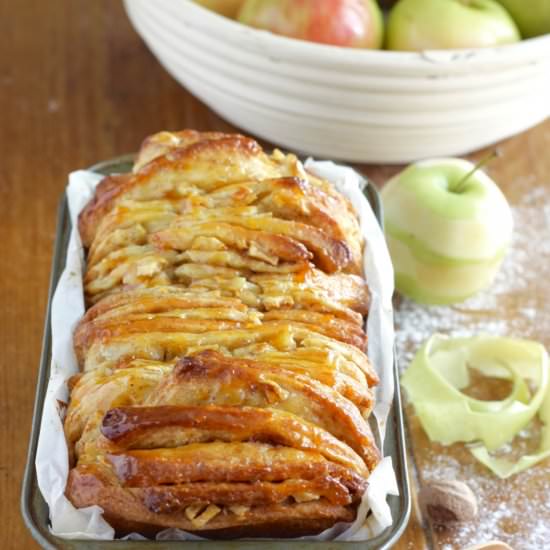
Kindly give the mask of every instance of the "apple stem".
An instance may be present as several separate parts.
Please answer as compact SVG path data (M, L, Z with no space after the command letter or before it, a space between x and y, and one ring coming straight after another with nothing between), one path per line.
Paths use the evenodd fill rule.
M464 189L465 184L466 184L471 176L481 168L489 163L496 158L501 156L501 152L499 149L495 149L479 161L454 187L453 192L457 193L461 193Z

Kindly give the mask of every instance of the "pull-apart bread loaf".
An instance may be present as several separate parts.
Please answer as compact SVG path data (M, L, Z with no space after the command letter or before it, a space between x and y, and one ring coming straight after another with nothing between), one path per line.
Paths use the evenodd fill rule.
M80 216L79 229L88 254L84 285L88 310L74 333L75 350L82 372L70 380L71 397L64 425L72 462L66 493L76 507L98 504L119 535L135 530L149 536L170 526L210 537L272 536L291 537L317 533L339 522L352 522L379 454L367 422L378 378L367 357L364 318L368 311L369 294L361 273L362 241L354 208L330 184L307 173L295 156L275 152L268 157L256 142L243 136L187 131L152 135L144 142L132 173L106 177Z

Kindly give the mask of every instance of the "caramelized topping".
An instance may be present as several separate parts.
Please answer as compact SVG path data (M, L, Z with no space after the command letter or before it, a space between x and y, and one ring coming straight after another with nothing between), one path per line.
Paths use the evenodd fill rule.
M339 522L353 521L370 472L381 459L367 422L379 377L367 358L363 315L369 311L369 292L362 274L363 239L355 213L349 201L326 182L307 173L296 157L276 151L268 156L255 141L245 136L187 130L155 134L144 141L132 173L106 177L79 217L79 230L88 254L84 285L86 300L91 305L74 332L75 352L84 372L72 378L65 427L72 462L66 493L76 507L100 505L107 520L120 532L142 526L148 536L169 526L210 535L218 531L256 536L290 536L320 532Z

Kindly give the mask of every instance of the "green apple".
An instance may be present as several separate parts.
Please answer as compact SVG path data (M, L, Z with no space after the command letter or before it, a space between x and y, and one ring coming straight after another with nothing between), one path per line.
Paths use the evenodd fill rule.
M528 38L550 33L550 0L496 0L505 7L514 19L520 30L523 37Z
M486 173L474 167L470 162L460 159L443 158L420 162L410 166L389 181L382 191L386 237L395 272L396 288L403 294L419 302L429 304L448 304L462 301L489 285L496 275L511 240L513 225L511 210L502 192Z
M227 17L231 18L235 18L244 1L245 0L193 0L197 3L209 9Z
M387 24L386 43L387 48L392 50L415 51L434 49L457 49L486 47L516 42L520 40L518 28L506 10L494 0L400 0L390 12Z
M237 18L242 23L289 37L345 47L366 48L381 48L383 40L383 21L381 11L376 0L246 0Z

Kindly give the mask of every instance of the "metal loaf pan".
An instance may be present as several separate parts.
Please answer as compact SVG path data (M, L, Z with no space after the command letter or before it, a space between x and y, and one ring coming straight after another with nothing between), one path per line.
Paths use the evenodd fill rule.
M65 264L67 248L71 227L66 197L63 197L59 205L55 245L53 257L47 310L46 315L42 350L39 368L30 442L22 486L21 507L23 518L34 539L45 549L80 550L182 550L208 550L212 548L233 550L261 548L265 550L301 550L317 548L321 550L361 550L388 549L396 542L406 527L410 511L410 498L406 462L404 426L396 362L394 366L395 396L388 420L384 448L384 454L392 457L400 492L399 496L388 496L394 524L378 536L367 541L355 542L311 542L286 540L212 541L189 542L175 541L108 541L66 540L50 534L48 508L38 488L35 466L37 445L45 394L50 374L51 346L50 316L52 296ZM125 156L95 165L91 169L104 175L131 171L132 156ZM366 182L364 192L378 220L382 225L382 215L380 198L374 186Z

